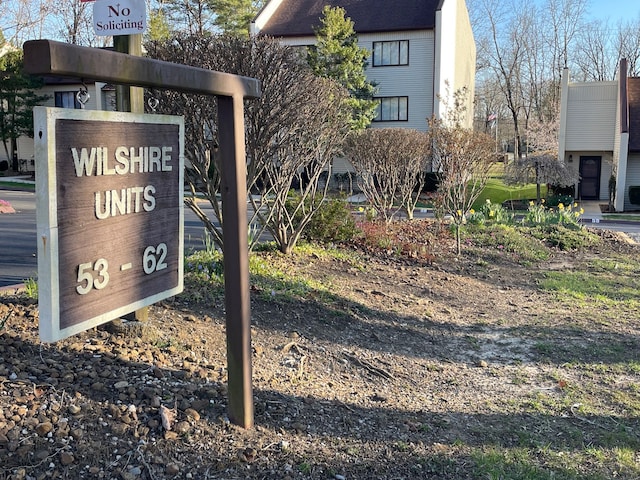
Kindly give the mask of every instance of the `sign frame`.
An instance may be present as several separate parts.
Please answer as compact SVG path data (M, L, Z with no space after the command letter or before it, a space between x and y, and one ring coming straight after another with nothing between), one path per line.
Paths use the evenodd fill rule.
M251 428L254 423L254 403L252 381L252 365L249 268L247 240L246 163L244 128L244 100L261 97L260 83L257 79L120 53L47 40L31 40L23 44L25 72L38 75L70 76L109 82L122 85L168 89L186 93L213 95L218 98L218 116L220 124L219 151L223 175L221 180L225 246L224 262L225 276L225 308L227 347L228 389L228 413L230 421L244 428Z
M182 292L184 283L184 121L182 117L165 115L42 107L34 107L34 130L36 170L37 237L40 339L46 342L54 342L117 318ZM122 128L139 131L164 128L177 133L177 139L171 135L171 141L179 146L171 164L155 158L155 178L164 173L178 185L171 185L171 192L177 191L178 199L170 199L170 207L161 208L159 199L154 198L160 185L149 191L146 209L142 192L132 195L133 188L125 188L129 172L100 178L118 183L123 179L122 190L127 190L128 204L127 211L111 212L122 216L116 219L127 227L130 221L134 229L140 216L162 215L172 219L171 224L177 231L166 232L167 235L177 235L169 246L163 243L165 250L169 250L168 268L149 272L143 263L161 261L145 250L143 259L133 258L141 253L128 250L126 245L117 252L131 256L131 261L109 266L110 280L104 263L98 264L95 255L84 260L92 264L73 265L78 277L76 297L71 296L68 277L67 253L70 249L92 248L94 252L102 245L117 241L117 232L107 239L86 238L84 230L76 248L75 239L69 240L69 227L63 224L71 222L80 230L103 219L108 206L105 202L98 208L98 194L87 199L88 203L95 202L95 207L91 205L77 204L79 212L95 211L96 218L83 217L67 205L67 212L73 212L73 220L66 220L59 215L63 200L57 196L66 188L58 175L61 171L58 141L62 134L56 131L56 124L60 121L77 122L72 130L91 124L115 129ZM144 268L144 273L160 282L150 288L151 294L146 294L143 289L110 301L116 290L107 287L105 279L117 288L119 278L131 271L135 278L137 268ZM81 305L73 315L65 313L75 301L102 303L96 310L89 312ZM74 164L63 168L74 169L77 175L79 153L75 151L76 159L69 152L67 162ZM99 168L113 170L104 160L101 168L98 155L93 183ZM86 168L77 177L66 182L78 182L87 177ZM134 163L131 159L131 171L134 176L146 178L134 170ZM163 172L157 166L162 164L167 172ZM95 142L99 147L101 140L96 138ZM101 201L106 202L106 191ZM64 270L67 274L61 279Z

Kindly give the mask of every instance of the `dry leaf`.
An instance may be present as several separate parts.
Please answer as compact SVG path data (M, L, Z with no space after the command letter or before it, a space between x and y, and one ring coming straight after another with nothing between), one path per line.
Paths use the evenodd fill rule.
M175 420L175 412L161 404L160 409L160 413L162 424L166 431L171 431L172 424Z

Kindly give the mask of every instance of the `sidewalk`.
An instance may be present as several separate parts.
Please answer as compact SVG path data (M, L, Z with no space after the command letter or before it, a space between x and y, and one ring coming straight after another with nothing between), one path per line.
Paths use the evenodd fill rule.
M603 217L600 207L601 202L595 201L583 201L578 203L578 209L581 208L585 210L582 216L583 223L600 223Z

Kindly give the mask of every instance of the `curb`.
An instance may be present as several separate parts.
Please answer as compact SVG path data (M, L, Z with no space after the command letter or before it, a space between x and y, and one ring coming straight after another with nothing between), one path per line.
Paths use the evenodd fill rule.
M26 284L23 283L19 284L5 286L1 286L0 289L0 294L5 294L14 295L22 292L25 291L25 285Z

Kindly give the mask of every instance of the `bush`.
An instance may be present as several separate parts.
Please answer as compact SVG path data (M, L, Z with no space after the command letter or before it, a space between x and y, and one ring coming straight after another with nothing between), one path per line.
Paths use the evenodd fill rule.
M438 245L442 243L442 235L427 228L433 225L430 221L395 221L388 224L386 222L364 221L359 224L360 235L352 241L354 245L367 251L399 258L409 258L429 262L433 261Z
M308 240L322 243L341 242L351 241L359 232L349 206L348 202L344 199L331 199L322 203L304 230L303 237Z
M547 196L546 203L548 207L556 207L561 204L566 206L567 205L572 205L574 201L573 196L566 194L559 193L555 193Z

